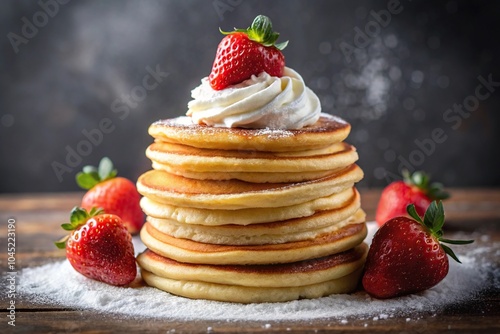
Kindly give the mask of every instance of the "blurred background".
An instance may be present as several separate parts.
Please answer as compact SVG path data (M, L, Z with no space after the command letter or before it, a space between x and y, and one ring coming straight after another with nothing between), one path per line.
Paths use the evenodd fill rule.
M74 181L75 174L86 164L96 165L104 155L112 159L121 175L134 180L151 166L143 153L152 140L147 133L148 126L156 120L185 114L191 91L210 71L217 45L221 38L218 29L246 28L257 14L271 17L275 30L281 33L280 41L290 40L284 52L288 66L298 71L321 99L323 111L341 116L353 125L348 141L358 148L361 166L366 173L360 187L381 187L398 177L401 168L425 170L447 186L499 186L500 100L499 25L500 1L327 1L280 1L222 0L186 1L79 1L57 0L25 1L10 0L0 2L1 53L0 58L0 193L70 191L78 189Z

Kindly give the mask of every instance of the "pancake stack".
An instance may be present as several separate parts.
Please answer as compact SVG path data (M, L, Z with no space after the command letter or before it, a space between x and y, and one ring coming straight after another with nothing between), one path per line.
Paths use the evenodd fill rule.
M363 242L366 235L365 215L360 206L360 197L354 185L364 177L361 170L355 163L358 158L355 148L344 142L350 131L350 125L341 119L327 114L323 114L314 125L295 130L251 129L212 127L192 123L190 116L154 122L148 132L156 139L145 152L154 167L139 178L137 186L142 196L141 205L148 218L141 232L141 238L148 249L137 257L145 283L163 290L184 297L244 303L286 301L304 298L316 298L335 293L349 293L357 287L368 248Z

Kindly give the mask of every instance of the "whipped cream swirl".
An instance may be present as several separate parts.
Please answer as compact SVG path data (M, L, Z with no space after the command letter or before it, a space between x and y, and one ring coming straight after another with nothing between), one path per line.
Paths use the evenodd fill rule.
M307 87L299 74L286 66L282 77L274 77L264 72L240 83L219 91L212 89L207 77L203 78L200 85L191 92L193 100L189 102L187 115L192 117L194 123L218 127L268 128L273 129L298 129L313 124L319 119L321 111L320 101L314 92Z

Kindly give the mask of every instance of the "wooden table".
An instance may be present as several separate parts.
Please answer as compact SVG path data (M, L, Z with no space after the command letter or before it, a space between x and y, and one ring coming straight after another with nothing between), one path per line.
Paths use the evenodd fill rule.
M398 333L405 332L436 332L447 331L455 333L500 333L500 290L485 286L477 298L447 308L436 315L422 314L419 319L408 322L403 318L391 318L381 321L362 320L351 319L346 325L334 320L325 320L295 323L270 323L271 327L265 327L263 322L229 322L211 321L189 322L152 319L133 320L122 317L103 315L94 311L52 307L45 305L37 305L27 300L16 300L16 332L30 333L47 332L114 332L125 331L184 333L231 332L288 332L297 333L317 331L368 332ZM67 220L69 212L74 205L79 203L82 193L66 193L62 194L38 194L0 195L0 237L1 243L0 264L3 274L8 271L7 240L7 222L10 217L16 219L16 267L22 268L44 264L64 257L64 253L56 249L52 242L61 235L60 224ZM500 189L451 189L452 197L445 205L447 216L447 236L452 237L454 233L462 231L469 233L476 232L490 235L489 242L500 242ZM369 220L373 220L374 214L380 191L376 190L362 190L363 207L367 212ZM0 332L5 333L4 327L9 330L6 306L9 302L6 291L6 283L4 278L1 284L1 316ZM493 265L500 266L500 259L491 258Z

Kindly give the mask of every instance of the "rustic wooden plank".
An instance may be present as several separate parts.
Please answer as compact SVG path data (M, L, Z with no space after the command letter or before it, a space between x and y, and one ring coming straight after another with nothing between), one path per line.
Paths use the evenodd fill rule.
M291 322L286 323L269 321L261 322L182 321L166 319L132 319L114 315L101 315L91 311L65 310L50 311L44 310L21 310L16 316L16 332L23 333L46 332L69 332L91 333L139 332L144 333L154 332L173 333L244 333L271 332L282 333L286 332L299 333L324 332L350 332L362 330L372 333L390 333L413 332L417 333L440 332L448 331L454 333L498 333L500 329L500 324L497 316L464 317L460 315L417 315L409 320L405 318L391 318L382 320L366 319L347 319L343 322L339 320L322 320L311 322ZM82 321L82 319L93 319L90 321Z
M70 193L52 193L48 194L44 193L38 194L0 194L0 212L5 212L12 211L16 212L29 211L42 211L53 210L65 212L71 210L72 207L79 204L84 193L82 192L72 192Z

